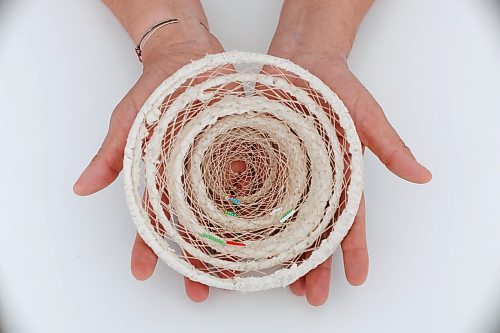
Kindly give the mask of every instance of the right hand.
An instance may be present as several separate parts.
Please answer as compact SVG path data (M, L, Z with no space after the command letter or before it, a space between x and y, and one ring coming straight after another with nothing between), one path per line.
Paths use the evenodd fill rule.
M73 189L76 194L84 196L92 194L106 187L116 179L123 166L124 150L129 131L141 107L157 86L181 67L210 53L219 53L224 51L221 45L216 38L204 29L189 31L178 23L160 29L148 40L143 49L143 73L135 84L113 111L110 122L108 132L101 147L74 185ZM151 276L156 266L157 257L137 233L132 251L131 262L132 273L138 280L145 280ZM202 301L208 297L208 286L190 280L185 277L186 292L189 298L195 301Z

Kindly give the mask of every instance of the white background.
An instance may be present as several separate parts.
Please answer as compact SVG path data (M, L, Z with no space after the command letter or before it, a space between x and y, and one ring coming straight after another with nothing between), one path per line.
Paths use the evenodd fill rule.
M0 284L1 314L5 332L377 332L492 332L500 322L500 156L500 6L491 1L468 0L378 0L363 22L350 59L351 68L379 100L389 118L419 159L433 171L434 181L424 187L405 183L387 171L370 152L366 157L366 190L370 275L363 287L350 287L344 278L340 253L336 252L331 297L325 306L315 309L286 289L247 294L212 289L209 301L196 305L185 298L182 278L161 263L151 280L143 283L134 280L129 271L129 253L135 233L125 202L121 178L106 190L85 199L74 196L71 190L74 181L99 146L105 134L111 111L141 73L130 39L108 10L98 1L14 1L0 6L0 41L1 175ZM265 52L276 25L281 1L205 0L205 7L213 30L227 49Z

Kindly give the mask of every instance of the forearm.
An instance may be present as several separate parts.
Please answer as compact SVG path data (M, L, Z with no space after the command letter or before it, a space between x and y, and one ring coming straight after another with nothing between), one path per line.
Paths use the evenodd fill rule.
M285 0L280 17L278 28L276 34L280 36L287 35L286 40L299 43L303 45L303 41L308 41L309 47L326 47L338 49L346 58L352 47L357 29L366 13L374 0Z
M195 30L201 28L200 22L207 26L209 26L201 4L199 0L103 0L125 28L136 45L144 33L152 26L160 21L173 18L177 18L183 26L187 26Z

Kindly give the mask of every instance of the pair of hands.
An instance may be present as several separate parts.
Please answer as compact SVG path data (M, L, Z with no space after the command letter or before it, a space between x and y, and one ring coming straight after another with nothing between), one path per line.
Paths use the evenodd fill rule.
M376 101L350 71L347 64L347 55L340 49L316 38L312 38L307 34L289 33L287 27L279 27L269 49L269 54L288 59L314 74L335 91L347 107L354 122L362 144L370 149L393 173L406 180L417 183L425 183L431 179L431 174L425 167L418 163L386 118L381 108ZM201 29L187 34L173 25L159 30L156 34L146 45L143 58L144 64L143 74L128 93L113 111L107 135L99 151L74 185L74 192L79 195L88 195L103 189L115 180L122 168L124 148L129 130L139 110L148 97L159 84L182 66L209 53L219 53L224 51L217 39L207 31ZM348 281L353 285L361 285L368 275L368 254L366 240L365 202L363 196L351 230L342 242L342 249L345 273ZM306 295L308 302L313 305L321 305L326 301L329 293L332 257L329 257L326 261L290 285L292 292L300 296ZM157 262L157 257L137 234L131 254L131 267L133 275L141 281L151 277ZM198 302L205 300L209 293L209 286L184 278L187 296L192 300Z

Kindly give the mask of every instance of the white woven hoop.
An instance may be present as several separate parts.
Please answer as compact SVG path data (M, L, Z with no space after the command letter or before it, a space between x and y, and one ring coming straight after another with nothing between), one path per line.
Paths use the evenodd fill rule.
M181 68L156 89L140 110L130 131L125 151L124 174L126 199L135 224L140 235L162 261L188 278L211 286L233 290L256 291L288 285L325 260L335 250L350 228L358 208L362 187L362 155L361 146L352 121L343 103L330 89L315 76L287 60L266 55L233 51L204 57ZM189 176L198 181L202 178L199 165L216 136L211 134L210 126L223 129L236 128L234 118L238 113L241 127L269 130L269 126L261 125L250 115L274 117L272 121L285 121L295 134L312 135L311 142L302 142L308 158L317 161L310 166L308 186L321 192L307 197L291 222L276 235L260 240L246 242L246 247L230 247L212 243L206 239L192 240L192 236L208 230L199 224L186 202L181 190L185 157L192 158ZM252 96L226 96L196 113L198 123L187 123L181 127L171 145L173 156L163 155L163 144L170 125L187 106L193 107L193 100L201 101L213 99L210 89L231 82L247 82L252 81L285 91L302 103L322 125L321 135L314 140L314 126L306 118L299 124L296 114L274 101ZM200 83L185 84L190 79L212 70L217 70L225 66L243 64L267 65L297 76L309 85L308 91L290 84L284 75L270 75L234 70L233 75L214 74ZM208 210L202 213L214 220L224 217L203 193L208 192L203 186L192 191ZM247 228L251 233L259 219L246 219L237 217L217 224L217 228ZM168 190L170 210L165 213L164 194L158 192L158 177L166 171L158 171L158 164L168 170L164 188ZM334 125L319 105L308 95L312 91L317 92L335 115ZM268 270L260 276L245 275L217 276L225 269L239 271L253 271ZM304 157L298 152L287 169L294 175L299 173L294 168L303 168ZM148 201L156 218L152 221L150 208L145 207L141 198L141 181L148 191ZM182 256L187 254L208 264L206 269L197 268ZM315 156L324 156L325 152L333 156L329 164L334 164L332 171ZM166 108L161 106L181 87L185 90ZM342 193L346 196L333 224L328 225L339 207L339 199ZM297 263L292 260L308 248L308 258ZM329 150L325 151L318 143L323 136L329 140ZM345 176L343 168L348 155L348 184L341 178ZM208 141L203 145L192 148L194 138ZM343 145L338 142L338 126L342 129ZM284 131L277 130L273 139L283 142L279 137ZM315 212L314 207L327 206L321 214ZM260 227L272 223L272 219L266 217ZM296 196L288 195L289 205L297 200ZM242 258L236 261L226 260L229 255ZM212 257L205 247L209 247L218 254ZM253 132L245 136L252 138L261 135ZM220 268L216 274L210 270L212 266ZM330 187L335 188L329 193L320 191ZM328 176L326 181L319 178L321 173ZM296 183L289 181L284 189ZM182 248L178 251L172 241ZM158 224L165 233L159 233ZM271 255L270 259L265 258L267 253ZM175 215L179 210L183 215Z

